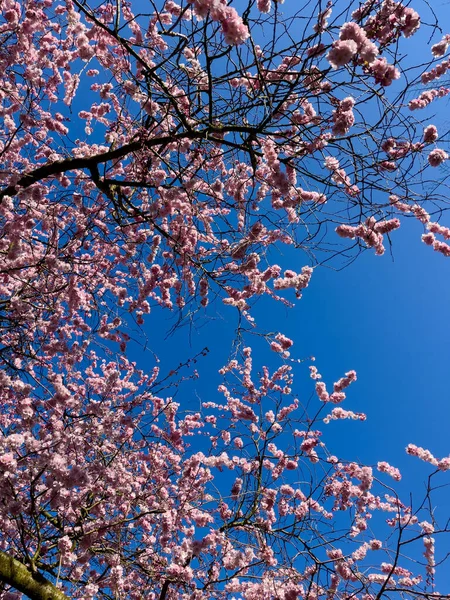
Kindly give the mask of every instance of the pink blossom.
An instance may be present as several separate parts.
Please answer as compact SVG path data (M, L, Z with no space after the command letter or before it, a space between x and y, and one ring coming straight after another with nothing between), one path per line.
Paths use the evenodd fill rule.
M321 382L317 382L315 387L318 398L326 403L329 399L329 395L327 391L325 383Z
M423 538L423 541L425 549L424 556L427 562L426 568L428 575L433 576L435 572L435 542L434 538L428 536Z
M258 10L263 13L269 13L271 8L272 0L258 0L257 3Z
M431 246L433 245L435 241L435 237L433 233L429 233L425 234L422 234L421 238L423 242L427 245Z
M418 524L421 526L423 532L427 534L428 535L434 533L435 529L433 525L430 523L426 521L423 521Z
M433 167L436 167L440 165L446 160L448 160L449 156L443 149L437 148L430 152L428 156L428 160L429 164Z
M386 234L392 232L400 227L400 223L399 219L395 218L395 219L386 220L377 222L373 227L375 231L381 234Z
M340 237L345 238L354 239L356 236L356 232L355 234L356 229L355 227L348 225L340 225L336 228L336 232Z
M373 63L379 53L378 49L374 43L368 39L366 32L361 26L354 22L347 22L341 27L339 36L340 40L349 40L355 42L357 46L357 51L363 61L369 65Z
M445 471L450 470L450 456L448 457L446 457L438 461L438 469L442 471Z
M437 98L444 97L450 93L450 88L441 88L435 89L427 90L421 93L418 98L411 100L408 105L410 110L415 110L424 108Z
M403 213L407 213L411 212L411 209L409 205L405 203L400 201L399 197L395 195L390 195L389 197L389 201L392 206L398 210Z
M434 250L442 254L447 257L450 257L450 245L444 242L439 241L435 240L433 244L433 246Z
M328 3L326 9L318 13L317 22L313 27L314 33L320 33L324 32L328 25L328 19L331 15L332 12L331 3Z
M430 222L427 224L427 228L431 233L441 235L446 239L450 239L450 228L443 226L436 222Z
M327 59L334 70L347 64L353 59L356 54L357 50L357 45L354 41L350 40L342 41L343 40L338 40L332 43L332 47L327 55Z
M59 539L58 543L58 547L59 551L63 554L66 554L71 551L72 547L72 543L69 537L68 536L64 536Z
M412 444L409 444L406 449L406 451L409 455L417 457L426 462L428 462L435 466L439 465L438 464L438 460L432 455L430 451Z
M421 79L422 83L427 84L442 77L442 76L446 75L450 68L450 59L448 59L443 61L439 64L435 66L429 71L422 74Z
M401 27L403 35L407 38L410 37L416 33L420 27L420 16L415 10L410 7L404 7L402 13L402 25Z
M310 281L313 272L312 268L306 266L302 268L300 275L295 273L294 271L288 270L284 272L284 277L275 279L273 283L274 289L279 290L293 288L297 290L297 294L299 297L301 290L307 287Z
M387 474L391 476L394 480L399 481L401 480L401 476L400 471L396 468L390 465L386 462L382 461L383 462L378 462L377 467L377 469L381 472L387 473Z
M393 219L384 221L376 222L374 218L368 218L365 223L361 223L359 226L341 225L336 228L336 232L340 237L353 239L357 237L361 238L365 242L367 246L375 248L377 255L381 255L384 253L383 236L384 235L400 227L400 221L397 219Z
M310 373L310 377L315 380L321 379L322 376L321 375L318 371L317 367L313 365L309 367Z
M414 215L421 223L426 224L430 221L430 216L428 212L421 206L415 204L411 207L411 211Z
M424 143L431 143L437 140L438 136L438 132L436 126L432 125L428 125L424 130L423 139Z
M444 56L447 51L450 44L450 34L445 34L441 41L433 45L431 48L432 53L434 57L440 57Z
M314 57L319 56L324 53L325 49L325 45L323 43L319 43L312 46L308 48L307 52L307 56L310 57Z
M375 79L375 83L379 83L383 86L390 86L394 80L400 79L400 72L397 68L392 65L388 64L386 58L382 58L378 58L370 65L370 69Z
M357 413L350 411L345 410L340 407L336 407L323 420L325 424L329 424L333 420L340 420L349 419L354 420L365 421L367 417L364 413ZM331 401L333 395L329 397Z
M333 135L345 135L349 130L355 122L355 118L352 110L355 103L353 98L348 97L341 101L337 110L333 111L333 124L332 131Z
M281 346L283 350L287 350L293 345L293 341L289 338L284 335L284 334L279 333L274 337Z
M243 22L241 18L233 7L227 7L224 13L224 18L220 19L222 32L223 31L225 43L232 45L239 45L245 42L245 41L250 35L248 28Z

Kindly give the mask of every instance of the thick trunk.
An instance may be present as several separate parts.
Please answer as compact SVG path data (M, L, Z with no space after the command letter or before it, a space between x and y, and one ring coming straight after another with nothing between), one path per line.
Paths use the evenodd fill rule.
M24 564L5 553L0 551L0 582L6 583L27 596L32 600L68 600L68 597L41 575L36 573L33 574Z

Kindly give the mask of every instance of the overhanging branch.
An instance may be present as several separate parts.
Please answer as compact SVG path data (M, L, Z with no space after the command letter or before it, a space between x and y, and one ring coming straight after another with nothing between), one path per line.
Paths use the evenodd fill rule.
M186 131L176 134L149 139L138 139L115 149L104 152L88 157L74 157L45 164L22 176L15 184L11 185L0 191L0 204L5 196L15 196L21 189L25 189L42 180L68 171L80 169L91 169L100 164L119 159L141 149L164 145L185 139L207 139L215 134L220 134L232 132L249 134L254 132L253 127L239 126L229 126L222 128L213 126L199 131ZM213 142L227 143L220 139L211 138Z
M32 573L23 563L4 552L0 551L0 580L26 595L30 600L68 600L68 597L44 577L38 573Z

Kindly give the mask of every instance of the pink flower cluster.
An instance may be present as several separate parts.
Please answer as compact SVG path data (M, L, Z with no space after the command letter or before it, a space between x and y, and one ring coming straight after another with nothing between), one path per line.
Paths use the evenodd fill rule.
M429 71L422 73L421 80L423 84L427 84L435 80L440 78L447 73L450 68L450 60L448 59L443 61L437 65Z
M376 39L383 44L391 43L397 39L402 33L404 37L410 37L416 33L420 26L420 17L417 12L413 9L404 5L396 0L383 0L379 9L376 14L369 16L365 23L364 28L370 38ZM356 10L352 15L361 14L361 8L359 13Z
M358 186L352 184L350 179L345 170L346 169L341 168L340 165L339 160L332 156L326 156L324 163L325 168L332 171L332 181L339 185L345 186L345 191L349 196L353 197L358 195L360 191Z
M382 150L388 154L390 158L395 159L399 159L404 157L410 153L416 151L420 151L423 147L421 143L413 143L407 140L400 140L390 137L384 141L381 146Z
M424 548L425 546L424 556L427 562L426 569L427 573L431 578L435 573L435 540L431 537L427 536L423 538Z
M270 346L273 351L281 353L285 356L289 356L289 352L287 352L292 345L293 345L293 341L289 338L283 334L279 333L275 337L275 341L272 342Z
M447 51L450 44L450 34L445 34L447 35L444 35L441 41L433 45L431 48L432 53L434 57L438 58L444 56Z
M389 196L389 203L396 209L402 213L406 214L411 212L411 207L407 203L401 202L398 196L394 194L393 194Z
M421 526L423 533L427 534L428 535L433 534L435 530L434 526L430 523L426 521L424 521L419 523L420 527Z
M335 69L337 69L349 63L355 56L357 51L357 47L356 43L350 40L346 41L338 40L333 43L332 47L327 56L327 58L331 66Z
M416 204L411 207L402 203L398 203L402 206L401 210L406 213L412 212L417 219L427 227L428 233L423 234L421 240L427 245L433 247L435 251L440 253L447 257L450 257L450 245L445 242L437 240L435 236L439 235L443 236L446 240L450 240L450 228L443 226L436 222L431 221L429 213L422 207Z
M430 221L427 226L427 229L434 234L438 234L443 236L445 240L446 239L450 239L450 228L443 226L436 222L432 222Z
M431 151L428 156L428 160L429 164L433 167L437 167L441 165L444 161L448 160L449 156L443 149L437 148Z
M311 380L312 379L314 380L318 380L322 378L322 376L318 371L317 367L313 365L309 367Z
M408 106L410 110L415 110L424 108L430 104L434 100L446 96L450 93L450 88L440 87L442 88L436 89L427 90L421 93L418 97L414 99L409 102Z
M331 5L333 4L329 1L326 8L322 11L320 11L317 17L317 23L313 27L314 33L320 33L324 32L328 25L328 19L331 15L332 11Z
M417 446L413 444L409 444L406 449L407 454L418 457L425 462L427 462L438 468L439 470L444 471L450 470L450 456L439 459L435 458L433 454L428 450Z
M306 191L301 188L296 188L302 202L313 202L319 204L324 204L327 202L327 198L325 194L317 192L311 191Z
M388 63L385 57L377 58L374 62L370 64L369 69L375 78L375 82L385 87L390 86L394 80L400 79L400 72L395 66Z
M424 143L430 143L435 142L438 138L438 133L437 129L435 125L428 125L424 130L423 135L423 139Z
M352 97L348 97L341 101L340 102L338 108L333 111L333 124L332 131L333 135L337 136L346 135L355 122L355 118L353 113L353 109L355 102Z
M385 473L386 473L391 476L394 480L399 481L401 480L401 474L399 470L388 463L384 461L382 461L377 463L377 467L378 471Z
M326 416L323 420L324 423L327 424L334 420L339 420L350 419L354 420L365 421L367 417L364 413L356 413L352 411L346 410L341 407L336 407L332 409L331 413Z
M357 380L357 376L356 371L352 370L348 372L347 372L344 377L340 378L335 384L334 382L334 391L335 393L339 393L343 391L345 389L350 386L350 384Z
M220 23L225 42L230 45L239 45L245 42L249 35L248 27L243 23L242 19L234 8L227 5L226 0L188 0L193 5L194 13L198 18L203 19L209 14L212 20Z
M339 40L333 42L332 46L327 56L329 62L334 70L349 63L358 53L362 62L369 65L374 62L378 54L378 49L374 43L369 40L364 29L354 22L347 22L340 28Z
M290 289L295 288L297 297L301 297L300 291L308 287L313 271L312 267L304 266L302 269L300 275L291 270L286 270L284 273L284 277L275 279L273 283L274 289L279 290Z
M257 6L259 11L263 13L269 13L271 9L272 4L272 0L257 0Z
M352 239L361 238L366 243L367 247L374 247L378 256L384 254L385 249L383 245L383 235L387 234L399 228L401 222L397 219L393 219L376 222L375 217L370 217L366 222L357 226L345 225L341 225L336 228L336 232L340 237Z
M450 245L442 241L436 240L434 233L426 233L421 236L422 241L427 245L432 246L435 251L440 253L447 257L450 257Z
M333 384L333 393L329 394L326 387L325 383L321 381L317 381L315 387L317 395L322 402L330 402L336 404L340 403L346 398L346 394L342 391L357 379L356 371L352 370L345 374L345 377L343 377ZM320 375L310 367L311 373L311 377L316 380L320 378ZM344 417L336 417L339 418L346 418Z

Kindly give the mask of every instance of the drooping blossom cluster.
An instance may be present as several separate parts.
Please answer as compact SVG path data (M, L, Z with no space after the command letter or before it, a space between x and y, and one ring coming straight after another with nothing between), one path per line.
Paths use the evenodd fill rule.
M444 150L440 148L436 148L431 151L428 156L428 160L429 164L433 167L436 167L440 165L445 161L448 160L449 156Z
M327 55L327 59L333 68L336 69L349 63L357 55L362 62L371 65L377 57L379 52L377 46L369 40L364 29L354 22L347 22L341 27L338 40L332 44L332 48Z
M329 402L337 404L342 402L346 398L346 394L342 391L345 389L353 382L357 379L355 371L350 371L343 377L333 384L333 391L330 395L327 390L326 385L323 381L317 381L315 386L317 395L322 402ZM311 378L316 379L322 378L312 366L310 374Z
M450 44L450 34L445 34L447 35L444 35L441 41L431 46L431 51L434 57L438 58L444 56L446 53Z
M411 7L396 0L384 0L376 5L377 9L373 14L368 14L366 9L372 6L370 1L365 2L362 6L352 13L352 17L357 20L364 19L364 29L367 35L371 39L375 39L383 44L387 43L391 43L396 40L402 35L407 38L411 37L418 31L421 22L419 14Z
M194 13L198 18L203 19L209 15L213 21L218 21L221 25L221 30L224 36L225 43L232 45L238 45L244 43L249 36L248 27L243 23L242 19L234 7L228 6L225 0L189 0L193 7Z
M355 103L354 98L348 97L341 101L337 109L333 113L333 125L332 132L334 136L344 135L348 132L354 123L355 119L353 112L353 108Z
M394 194L389 197L390 204L399 212L405 214L413 214L416 219L426 227L427 233L422 234L422 241L427 245L433 247L434 250L447 257L450 257L450 245L446 241L442 241L436 238L436 235L440 235L446 240L450 240L450 228L442 225L437 222L431 220L431 216L424 207L417 204L410 205L402 201Z
M428 125L424 130L423 135L423 139L424 143L430 143L435 142L438 138L438 133L437 129L435 125Z
M377 465L377 469L381 472L386 473L391 476L394 480L399 481L401 478L401 474L399 470L388 463L384 461L380 461Z
M415 110L424 108L430 104L433 100L447 96L450 92L450 88L442 87L438 89L433 89L427 90L423 92L416 98L410 101L408 105L411 110Z
M417 457L423 461L427 462L438 468L438 469L443 471L450 470L450 457L445 457L441 459L435 458L433 454L428 450L417 446L413 444L409 444L406 449L406 450L409 455Z
M422 73L421 80L423 84L428 84L444 76L449 71L450 67L450 60L446 59L439 64L434 67L429 71Z
M283 277L280 277L274 280L274 289L278 290L282 290L292 288L296 290L296 294L299 299L301 296L301 291L307 287L308 287L313 271L310 267L303 267L300 273L295 273L294 271L290 270L285 271Z
M343 225L339 225L336 229L337 234L341 237L345 238L354 239L359 238L363 240L368 248L374 248L377 255L381 255L385 253L385 248L383 244L384 239L383 236L399 228L401 222L397 219L386 220L377 222L373 216L364 222L357 226Z
M352 183L350 178L347 174L345 170L341 167L338 159L332 156L326 156L324 163L325 168L332 172L332 180L336 185L340 186L340 185L344 186L346 194L347 194L351 197L359 196L360 190L358 186Z

